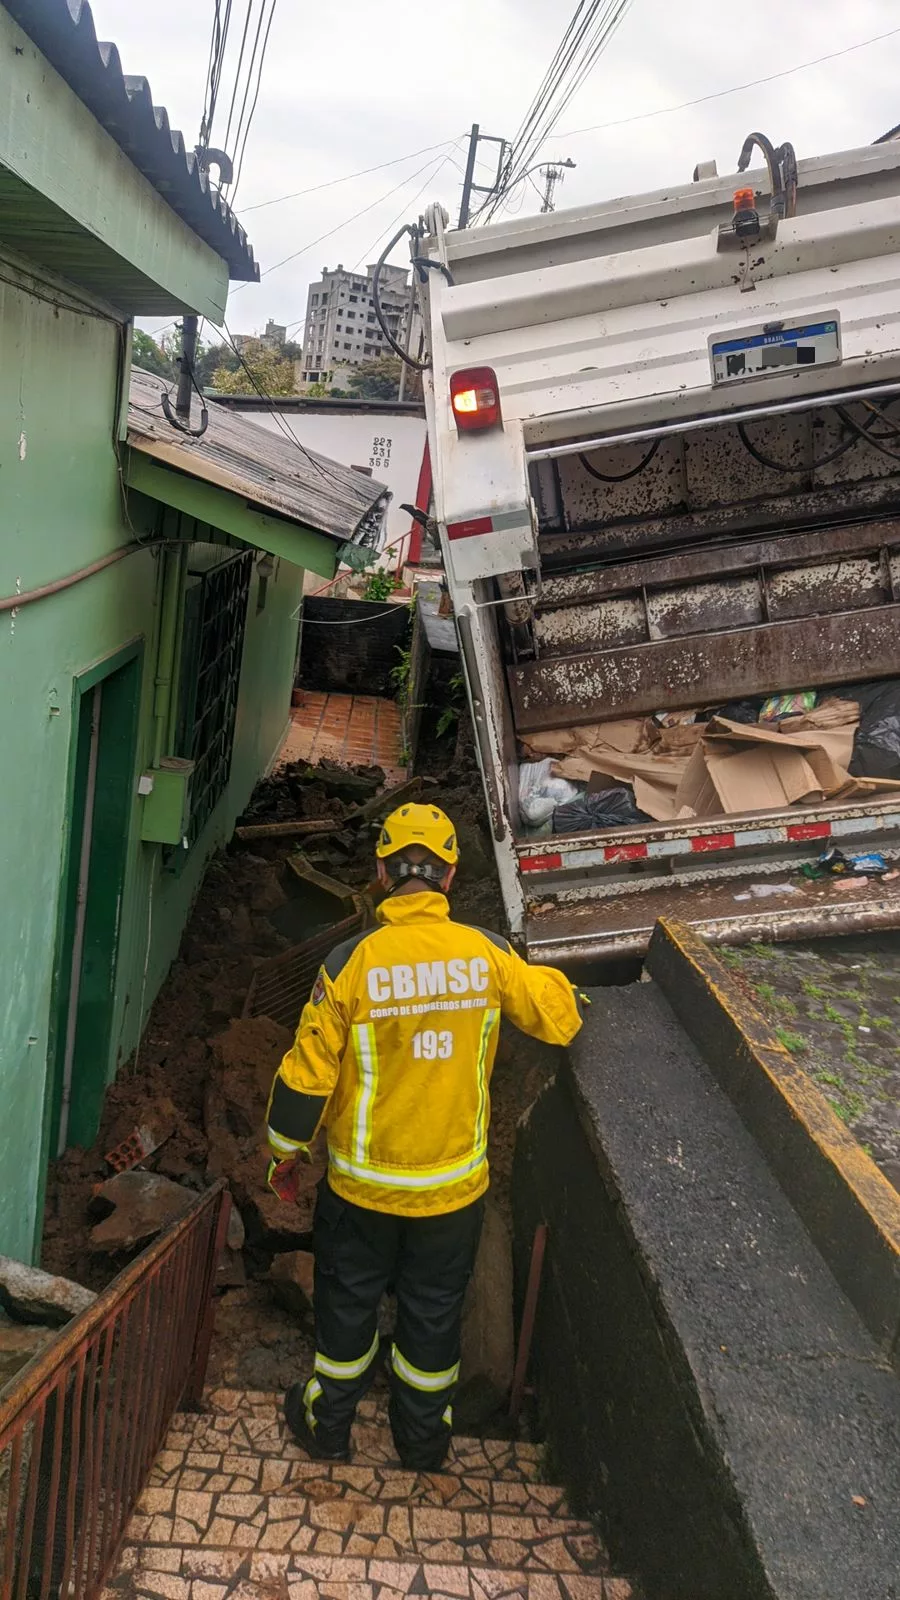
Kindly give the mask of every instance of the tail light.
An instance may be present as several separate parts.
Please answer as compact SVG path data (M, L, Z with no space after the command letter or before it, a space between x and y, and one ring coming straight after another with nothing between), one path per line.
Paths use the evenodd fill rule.
M450 376L451 404L457 427L460 432L485 430L503 423L496 373L489 366L458 371Z

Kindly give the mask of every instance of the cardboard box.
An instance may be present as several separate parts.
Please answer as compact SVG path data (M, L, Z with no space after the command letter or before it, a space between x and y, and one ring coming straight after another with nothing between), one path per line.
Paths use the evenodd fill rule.
M749 747L733 754L725 754L724 750L710 749L706 759L707 770L724 814L779 809L800 802L822 801L824 794L813 767L798 749L765 750Z

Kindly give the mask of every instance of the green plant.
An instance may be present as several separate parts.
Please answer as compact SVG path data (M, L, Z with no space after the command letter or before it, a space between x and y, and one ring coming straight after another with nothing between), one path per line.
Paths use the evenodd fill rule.
M719 958L725 966L731 969L737 969L741 967L744 959L742 951L736 948L723 946L718 949L718 954Z
M865 1103L861 1095L847 1090L842 1101L837 1101L833 1099L828 1100L836 1114L843 1122L848 1123L854 1121L860 1117L865 1108Z
M368 579L362 596L363 600L373 602L385 602L402 586L395 575L384 570L379 570L372 573Z
M767 1003L774 1003L776 999L774 987L771 983L765 982L756 985L756 992L759 998Z
M436 726L437 737L442 737L458 724L462 708L464 681L461 673L452 676L448 684L448 700L440 712Z
M408 706L412 669L412 649L396 645L395 652L399 658L398 662L391 670L389 676L401 709L405 710Z
M890 1029L893 1025L893 1019L883 1016L873 1017L873 1026L877 1029L881 1030Z
M780 1027L775 1030L777 1038L784 1048L793 1054L804 1053L808 1048L807 1042L800 1034L785 1028Z
M760 959L768 960L776 958L777 953L776 949L772 946L761 943L751 943L748 948L751 954Z
M804 980L801 986L805 994L811 998L822 999L826 997L827 991L820 986L813 983L808 980Z

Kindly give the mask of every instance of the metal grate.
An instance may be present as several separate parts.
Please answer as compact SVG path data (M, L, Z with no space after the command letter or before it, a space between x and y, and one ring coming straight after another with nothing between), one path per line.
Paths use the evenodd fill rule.
M138 1498L177 1407L199 1402L210 1344L216 1268L226 1237L231 1200L222 1180L112 1282L91 1307L69 1323L51 1346L4 1390L0 1403L0 1600L97 1600Z
M199 582L186 594L185 645L185 668L179 753L195 762L187 843L192 846L227 788L230 777L253 552L248 551L199 575Z
M324 959L336 945L364 929L369 919L366 907L361 906L354 914L278 956L265 961L256 969L244 1006L244 1016L266 1016L292 1032L296 1030L301 1012L309 997L319 969Z

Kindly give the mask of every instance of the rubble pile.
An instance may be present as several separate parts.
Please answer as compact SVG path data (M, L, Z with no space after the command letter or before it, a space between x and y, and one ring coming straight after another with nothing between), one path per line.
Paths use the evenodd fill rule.
M249 1010L263 975L308 941L328 942L330 928L359 903L371 919L374 904L373 853L380 819L398 801L398 793L384 791L380 768L346 770L324 762L284 768L259 787L228 848L211 862L176 961L154 1007L140 1050L107 1092L100 1133L91 1150L69 1149L51 1171L42 1255L45 1267L96 1291L219 1176L229 1183L234 1205L226 1254L217 1281L220 1291L210 1379L265 1390L285 1387L308 1366L312 1348L312 1217L316 1186L325 1168L322 1146L303 1170L299 1205L281 1203L267 1187L266 1108L274 1072L290 1041L303 1001L298 999L290 1027ZM481 1276L502 1285L510 1276L504 1219L516 1122L553 1069L553 1053L528 1041L502 1039L495 1073L492 1166L500 1220L484 1231L490 1263ZM458 823L462 856L453 914L486 927L503 925L492 852L485 832L480 782L473 758L440 782L439 799ZM496 1405L511 1344L510 1325L469 1309L467 1341L471 1425ZM427 778L405 788L400 798L430 792Z

